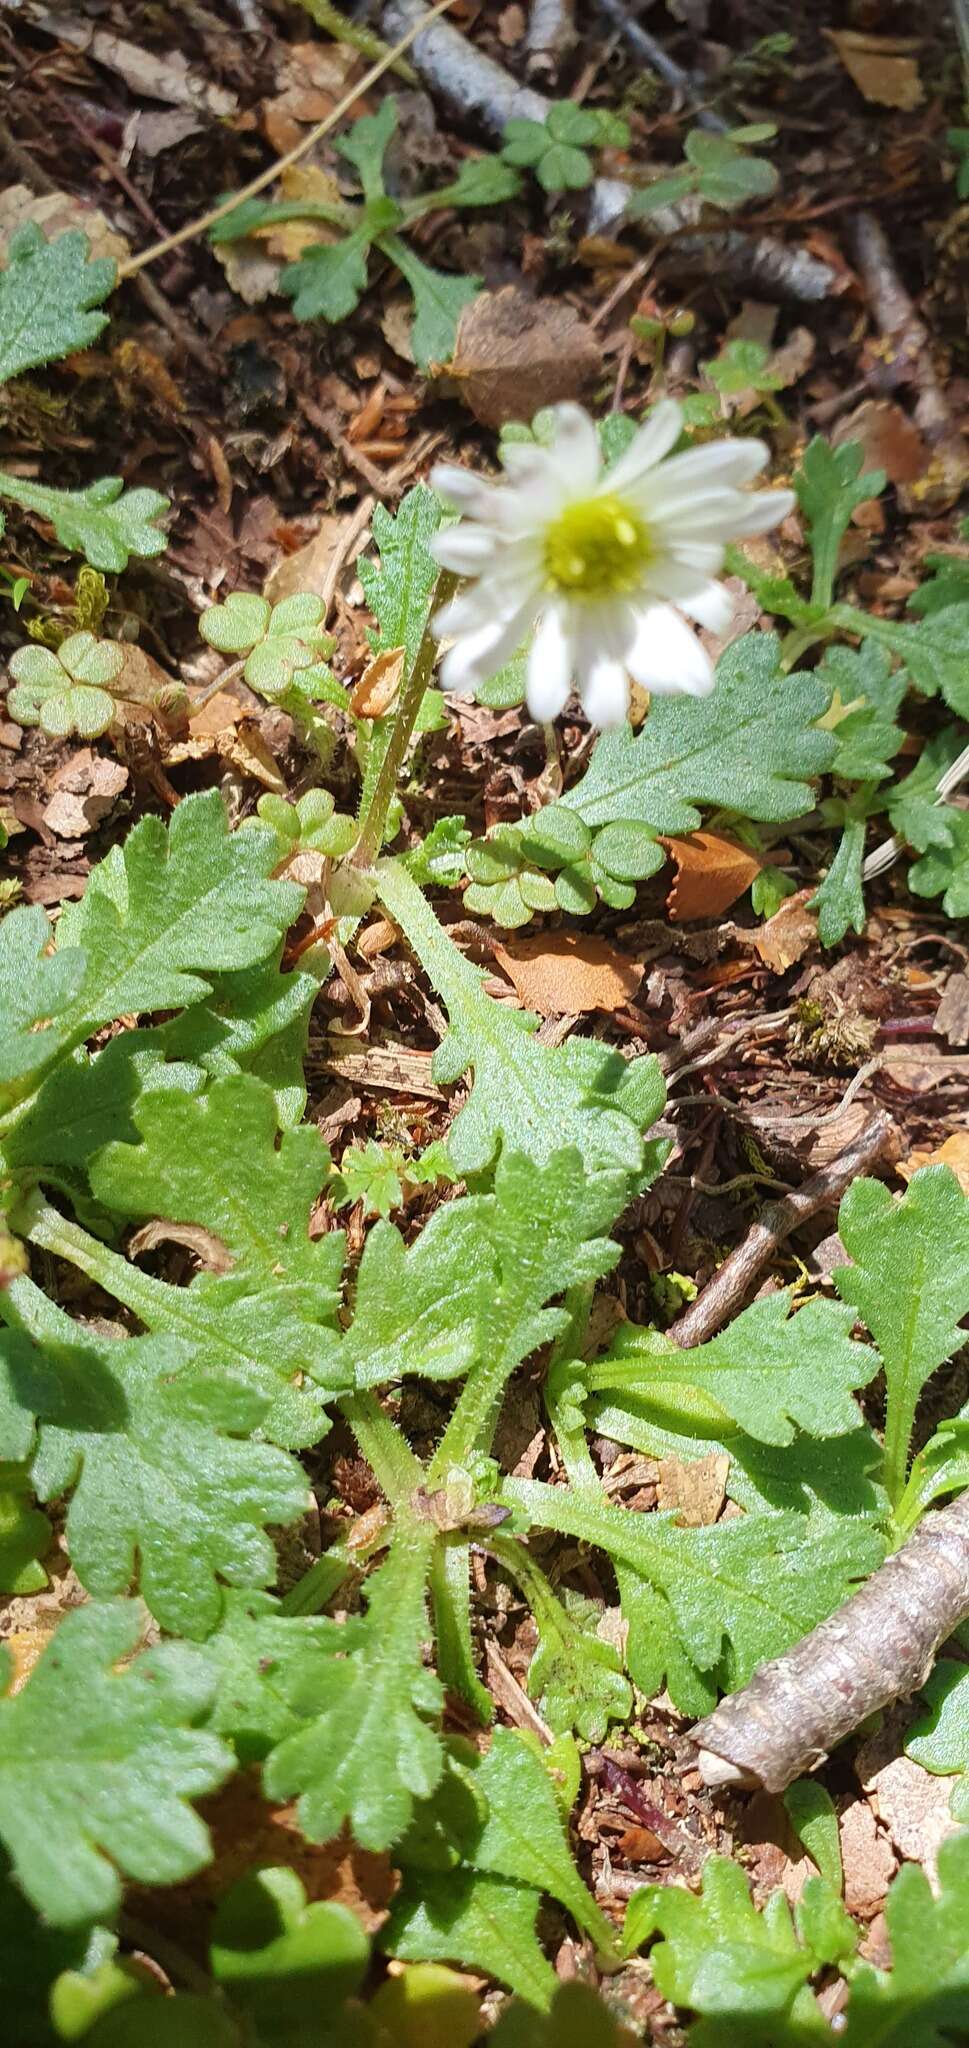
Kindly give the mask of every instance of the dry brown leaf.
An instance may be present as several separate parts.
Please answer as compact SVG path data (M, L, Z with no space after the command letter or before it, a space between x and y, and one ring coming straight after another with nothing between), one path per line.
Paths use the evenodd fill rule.
M351 82L351 74L360 61L357 52L348 45L315 41L283 45L284 56L277 73L278 94L263 102L261 111L264 134L273 150L283 156L302 140L306 127L316 125L333 110Z
M346 524L346 519L339 515L325 515L311 539L291 554L284 557L272 571L265 584L263 594L274 604L294 594L305 592L321 596L328 595L327 580L334 553Z
M459 394L480 423L496 428L512 420L529 422L542 407L581 396L602 370L601 346L589 326L563 301L534 297L515 285L494 292L482 292L460 314L454 356L446 374L457 383Z
M6 262L8 244L14 231L31 223L38 225L47 238L51 239L68 230L81 230L87 238L92 258L108 258L121 265L131 254L130 242L112 227L103 213L85 205L74 195L58 191L36 195L27 185L13 185L0 192L0 260Z
M327 223L318 221L300 221L270 225L234 242L213 244L213 253L222 266L229 284L247 306L260 304L278 291L280 276L285 265L295 260L310 246L330 243L338 238L338 231ZM299 165L288 168L280 178L280 198L289 201L304 199L319 200L329 205L340 203L341 196L335 180L319 166Z
M895 400L867 399L837 425L831 437L835 445L856 441L863 449L865 470L882 469L891 483L900 485L912 484L925 475L931 460L931 452L917 428Z
M840 1816L840 1836L845 1875L844 1901L848 1911L863 1918L869 1918L880 1909L898 1863L890 1844L878 1830L873 1812L867 1801L859 1799L852 1802Z
M709 831L699 830L686 836L662 840L678 869L668 899L668 913L672 922L678 923L718 916L743 895L763 866L761 859L733 841Z
M691 1527L709 1526L715 1523L723 1507L730 1461L726 1454L714 1452L695 1460L684 1461L672 1455L657 1462L657 1507L663 1511L676 1511L680 1525Z
M632 999L642 978L642 964L629 959L604 939L591 933L545 932L533 938L515 941L495 949L495 957L525 1006L543 1017L579 1015L591 1011L614 1012Z
M897 1172L907 1182L917 1170L929 1165L946 1165L953 1171L965 1194L969 1195L969 1128L953 1132L938 1148L930 1150L917 1150L910 1153L907 1159L898 1162Z
M398 695L406 657L406 648L399 647L382 651L368 665L352 690L349 701L350 711L355 717L374 720L386 715Z
M899 39L849 30L826 30L845 68L866 100L879 105L911 110L922 103L924 96L916 59L911 52L920 46L909 39Z
M762 961L773 973L781 974L802 958L812 945L817 944L817 923L815 914L806 907L814 890L805 890L788 897L753 936L753 944Z

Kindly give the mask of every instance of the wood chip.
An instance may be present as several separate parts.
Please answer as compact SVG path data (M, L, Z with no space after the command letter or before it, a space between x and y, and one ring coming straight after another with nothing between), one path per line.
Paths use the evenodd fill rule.
M594 1011L614 1012L632 999L642 978L643 964L629 959L606 940L590 933L546 932L532 938L510 942L495 949L495 959L514 986L524 1006L544 1018L582 1014Z
M762 860L732 840L704 829L685 836L663 840L676 866L677 874L669 895L667 907L671 922L680 923L718 916L742 896L763 866Z
M899 1853L905 1859L921 1864L933 1882L940 1843L957 1829L949 1809L952 1791L958 1780L957 1776L933 1775L907 1755L897 1755L865 1781L865 1786L877 1815Z
M447 1098L444 1091L432 1081L430 1073L432 1055L395 1045L361 1047L341 1035L331 1034L325 1063L327 1072L336 1073L361 1090L384 1089L394 1093L415 1094L429 1100L444 1102Z
M515 285L498 291L481 293L461 312L453 359L446 373L471 411L482 424L496 428L512 420L529 422L541 408L581 396L602 371L601 346L590 328L566 302L534 297Z
M910 110L922 104L924 94L915 57L910 53L919 46L908 39L898 39L850 30L824 30L836 49L843 65L866 100L874 104Z
M128 770L112 758L94 754L91 749L80 749L53 777L53 793L43 812L44 819L50 830L61 839L82 839L110 813L118 796L128 783Z

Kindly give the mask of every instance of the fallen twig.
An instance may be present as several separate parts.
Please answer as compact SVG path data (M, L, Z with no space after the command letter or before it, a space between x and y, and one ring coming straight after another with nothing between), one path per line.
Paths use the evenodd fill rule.
M879 1109L865 1123L852 1145L780 1203L768 1205L743 1242L733 1251L686 1311L672 1325L667 1334L683 1348L706 1342L743 1302L751 1286L775 1251L794 1230L825 1208L835 1206L853 1179L872 1167L885 1151L893 1130L891 1119Z
M719 133L726 133L730 124L721 117L698 102L698 81L689 74L638 21L630 16L621 0L596 0L598 10L654 72L683 95L695 110L698 125Z
M873 214L862 210L854 220L854 244L856 260L871 312L882 335L892 346L885 364L886 381L899 384L911 381L917 393L913 416L933 451L939 473L934 493L937 502L953 503L969 477L969 453L955 425L932 359L928 331L898 274L887 236Z
M969 1613L969 1495L968 1491L948 1506L927 1514L911 1537L836 1614L820 1624L784 1655L760 1666L748 1686L725 1700L692 1730L702 1776L708 1785L740 1784L761 1786L774 1794L817 1765L872 1712L917 1690L925 1681L939 1647Z
M526 40L526 68L529 76L540 77L550 84L556 82L562 65L576 43L575 14L574 0L532 0Z
M490 132L500 136L508 119L523 117L543 122L551 104L544 95L518 83L504 67L477 49L465 36L449 22L437 21L417 33L412 46L413 61L425 84L434 88L455 113L476 115ZM388 40L411 32L424 14L419 0L390 0L383 13L383 28Z

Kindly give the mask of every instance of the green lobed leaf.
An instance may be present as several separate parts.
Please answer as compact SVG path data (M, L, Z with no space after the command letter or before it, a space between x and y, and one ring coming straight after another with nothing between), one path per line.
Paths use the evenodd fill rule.
M208 1357L230 1359L254 1392L272 1402L264 1421L268 1433L287 1444L315 1441L326 1431L318 1394L301 1384L310 1366L330 1393L347 1392L354 1382L344 1376L336 1350L323 1337L335 1322L345 1245L343 1233L331 1231L314 1241L309 1236L310 1217L331 1170L329 1154L314 1127L280 1130L273 1090L251 1075L229 1076L216 1080L202 1097L171 1090L145 1093L131 1111L142 1143L107 1146L91 1164L91 1186L98 1201L126 1216L163 1216L172 1222L201 1224L218 1238L229 1258L229 1270L199 1272L186 1290L135 1273L129 1285L114 1265L104 1279L149 1327L193 1339Z
M857 1179L841 1201L838 1233L853 1264L836 1269L833 1278L839 1293L863 1317L881 1352L887 1386L886 1457L890 1483L897 1499L906 1474L910 1438L919 1396L928 1378L965 1340L958 1324L969 1311L969 1201L947 1166L921 1168L897 1202L879 1181Z
M334 1622L316 1615L290 1615L271 1594L230 1589L224 1592L220 1624L206 1642L206 1655L215 1677L215 1693L205 1725L232 1743L242 1764L262 1761L284 1737L300 1727L300 1718L290 1705L286 1694L287 1674L310 1651L330 1655L334 1640Z
M822 436L816 436L808 445L793 480L800 506L806 520L814 562L812 602L830 604L837 573L839 547L856 506L884 491L886 478L882 470L864 471L864 451L858 443L846 443L834 449Z
M3 1362L4 1400L37 1423L37 1443L31 1461L32 1484L44 1503L68 1496L66 1543L79 1579L96 1598L126 1591L137 1573L144 1600L169 1632L202 1639L220 1618L220 1578L237 1585L265 1585L276 1575L276 1557L264 1527L293 1521L305 1507L307 1485L298 1465L279 1449L247 1440L265 1414L266 1398L254 1394L243 1374L209 1369L185 1343L152 1337L108 1341L77 1325L24 1278L17 1285L14 1307L37 1347Z
M410 339L414 359L418 367L425 370L433 363L446 363L453 355L458 321L463 308L476 297L482 280L474 275L461 276L445 274L424 263L398 235L383 235L378 245L392 260L409 286L414 297L414 318Z
M85 977L87 963L83 952L70 946L51 954L54 933L41 906L20 906L9 912L0 922L0 1100L13 1101L30 1089L33 1077L52 1060L51 1043L59 1047L66 1035L65 1019L76 1002Z
M969 1834L961 1833L941 1843L937 1863L939 1894L935 1898L923 1871L909 1862L896 1876L887 1896L885 1912L893 1959L892 1972L885 1973L868 1964L860 1964L852 1976L846 2027L839 2038L846 2048L918 2048L953 2048L964 2032L969 2012Z
M25 1463L21 1462L0 1462L0 1592L22 1595L38 1592L47 1584L47 1574L40 1561L50 1546L52 1531L48 1518L32 1505L30 1476Z
M704 1399L699 1411L692 1402L685 1412L685 1427L701 1416L721 1430L732 1422L761 1443L790 1445L798 1428L820 1438L855 1430L860 1416L850 1393L869 1382L879 1371L879 1357L870 1347L851 1341L852 1311L816 1298L791 1315L791 1296L783 1290L754 1303L708 1343L683 1350L658 1332L621 1324L607 1352L586 1371L588 1389L634 1397L641 1410L652 1408L658 1419L677 1427L677 1389L697 1390Z
M635 1684L649 1698L666 1684L683 1711L702 1712L717 1679L729 1691L745 1683L759 1661L777 1655L844 1600L856 1582L882 1559L883 1544L873 1529L830 1518L806 1527L800 1515L752 1514L709 1527L685 1528L661 1514L634 1515L590 1496L532 1481L506 1480L502 1495L534 1523L594 1543L610 1556L616 1568L625 1616L630 1625L628 1667Z
M394 862L382 863L378 885L382 900L414 948L448 1010L450 1031L435 1055L433 1076L442 1083L455 1082L470 1065L475 1069L471 1096L454 1120L448 1134L448 1152L458 1173L480 1172L490 1165L500 1146L544 1165L556 1151L575 1145L590 1172L619 1167L633 1174L656 1174L664 1156L655 1142L644 1147L640 1133L660 1114L665 1096L658 1066L648 1059L629 1062L594 1041L574 1037L557 1049L544 1048L534 1040L538 1021L531 1013L506 1010L484 994L481 971L465 959L447 937L410 877Z
M621 2038L617 2021L602 1998L591 1986L574 1979L559 1986L547 2015L539 2014L516 2000L505 2009L490 2039L491 2048L621 2048Z
M89 346L109 323L107 314L95 310L113 289L117 278L116 264L108 258L90 260L88 238L79 231L65 232L48 241L36 223L27 223L10 238L5 268L0 272L0 382Z
M943 893L943 910L948 917L957 918L969 916L969 814L952 806L938 806L936 830L941 836L909 870L909 886L918 896L931 897Z
M348 131L338 139L335 146L339 154L355 167L366 201L371 202L384 195L383 164L386 151L398 125L398 108L395 96L391 94L383 99L376 114L355 119Z
M622 1672L620 1655L613 1645L594 1634L597 1611L587 1602L591 1611L580 1619L578 1598L563 1604L552 1597L532 1604L540 1639L528 1669L528 1690L531 1697L539 1701L542 1715L556 1734L575 1730L583 1739L597 1744L605 1740L610 1721L627 1721L634 1705L631 1690Z
M422 1872L418 1883L410 1875L394 1900L381 1940L390 1953L402 1960L455 1962L491 1974L541 2011L550 2007L558 1981L540 1946L535 1930L540 1896L537 1890L464 1868L441 1876Z
M337 243L311 245L298 260L285 266L279 280L279 289L292 299L294 316L301 321L323 319L334 325L347 318L355 309L368 282L368 254L372 239L370 228L362 225Z
M901 657L912 683L927 696L939 695L962 718L969 716L969 669L965 656L969 627L969 601L959 601L947 606L915 625L868 619L866 614L844 608L847 629L875 633L879 641Z
M52 2029L51 1994L57 1980L69 1977L85 1983L114 1949L114 1938L103 1928L84 1925L71 1929L50 1926L38 1916L10 1876L6 1858L0 1850L0 1982L3 1986L5 2021L18 2048L50 2048L56 2037Z
M432 1524L399 1525L388 1558L367 1580L367 1611L341 1625L332 1622L329 1648L307 1649L286 1672L284 1690L302 1725L276 1745L263 1770L266 1793L274 1801L299 1796L299 1824L312 1841L329 1841L348 1819L361 1846L374 1849L388 1848L407 1828L415 1799L428 1797L440 1777L444 1759L439 1736L431 1724L443 1707L443 1692L437 1677L423 1666L422 1649L427 1630L426 1583L435 1532Z
M127 568L130 556L149 559L165 551L167 536L157 523L170 508L169 500L151 488L126 488L121 477L103 477L83 489L59 490L0 471L0 496L48 519L61 546L84 555L89 564L102 572L121 573Z
M883 780L891 774L890 762L903 743L904 733L894 720L907 690L907 678L904 671L892 670L887 652L877 641L869 639L856 651L841 645L827 647L817 673L837 694L845 710L833 730L839 747L830 771L845 781L874 782Z
M584 1885L574 1865L556 1795L534 1738L500 1725L494 1730L487 1754L470 1766L475 1789L484 1796L485 1810L463 1852L476 1871L526 1885L557 1899L603 1954L611 1954L616 1946L613 1928Z
M231 1753L214 1736L193 1726L210 1702L211 1679L201 1651L169 1643L134 1656L144 1620L136 1603L114 1602L68 1612L19 1694L0 1702L0 1830L22 1889L52 1925L71 1928L114 1913L121 1894L120 1874L140 1883L173 1884L202 1867L209 1857L209 1833L187 1802L219 1787L232 1770Z
M838 745L833 735L816 730L814 722L827 708L829 689L814 675L780 673L778 640L775 635L750 634L728 647L718 663L716 688L706 700L662 698L654 703L638 735L627 726L599 738L586 774L559 802L591 827L633 820L667 836L691 832L701 823L699 804L722 805L761 821L780 822L812 808L814 797L807 779L829 770Z
M850 929L860 934L865 929L866 913L863 885L863 867L866 830L866 815L852 815L850 806L834 857L818 888L807 905L818 912L818 932L823 945L832 946L840 943ZM867 810L866 792L863 788L860 809Z
M379 555L379 565L362 559L357 565L366 600L377 621L377 631L370 637L374 654L400 647L405 649L407 671L411 669L419 649L439 568L429 551L428 542L441 524L443 512L439 498L425 485L417 485L405 495L394 517L382 506L375 507L371 531Z
M964 1780L969 1768L969 1665L941 1657L921 1688L927 1711L911 1727L905 1741L906 1754L928 1771L940 1775L958 1774ZM963 1782L954 1788L950 1809L954 1818L963 1821L969 1820L969 1787Z

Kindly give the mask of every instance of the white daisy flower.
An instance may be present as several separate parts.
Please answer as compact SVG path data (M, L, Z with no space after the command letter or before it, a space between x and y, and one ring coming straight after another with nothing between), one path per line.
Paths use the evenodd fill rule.
M531 634L526 699L533 719L549 722L561 712L574 684L590 723L603 728L622 724L629 706L629 676L652 693L708 694L715 682L711 662L683 615L720 634L732 618L732 599L719 582L727 541L763 533L785 517L796 501L790 490L745 491L768 460L768 449L757 440L721 440L670 456L683 426L680 406L666 398L656 405L624 455L606 472L595 427L585 410L570 402L556 406L552 445L514 444L503 451L506 480L492 483L458 467L440 465L430 474L433 487L464 516L429 543L438 563L469 581L434 621L437 631L454 639L441 664L444 689L471 690L503 667Z

